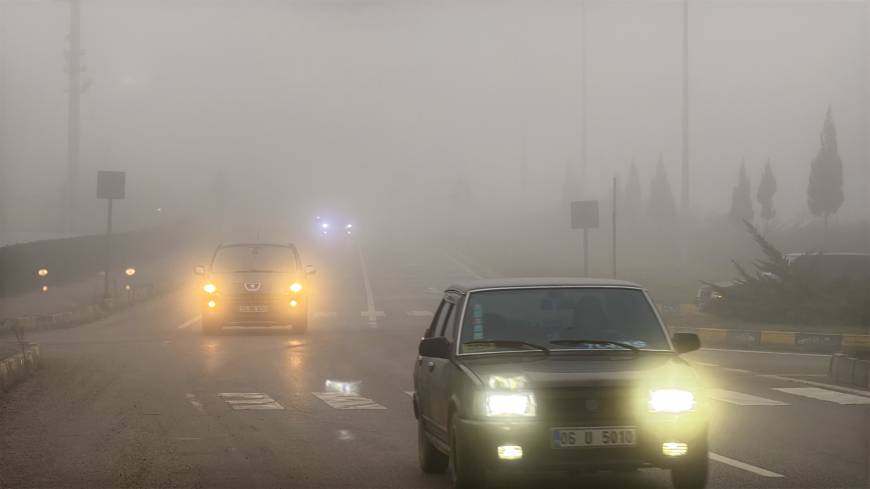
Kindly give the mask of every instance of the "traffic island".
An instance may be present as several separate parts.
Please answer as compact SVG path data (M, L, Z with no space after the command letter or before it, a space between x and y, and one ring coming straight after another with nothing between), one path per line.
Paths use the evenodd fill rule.
M829 369L829 376L831 381L836 384L846 386L864 388L870 388L870 360L854 356L848 353L835 353L831 358Z
M12 388L16 383L30 376L39 368L40 362L40 351L37 345L30 343L6 342L0 342L0 392L5 392Z

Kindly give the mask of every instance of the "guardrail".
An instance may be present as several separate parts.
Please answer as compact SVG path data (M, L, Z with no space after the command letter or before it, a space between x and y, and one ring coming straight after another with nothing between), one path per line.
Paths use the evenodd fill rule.
M700 328L670 327L671 332L685 332L698 334L704 347L723 348L756 349L820 353L835 353L851 348L870 348L870 335L820 333L816 332L802 332L767 330L741 330L714 328Z

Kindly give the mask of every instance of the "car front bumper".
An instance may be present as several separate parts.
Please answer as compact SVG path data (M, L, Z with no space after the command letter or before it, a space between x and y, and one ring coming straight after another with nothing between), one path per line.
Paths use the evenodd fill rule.
M641 467L671 468L702 453L705 458L707 450L707 421L699 415L687 414L676 416L653 416L642 422L619 422L603 425L599 423L591 424L576 420L567 422L548 421L457 419L457 443L462 443L467 454L474 454L475 462L489 469L534 471L567 470L631 469ZM636 430L637 444L630 447L589 447L555 448L552 440L554 428L592 428L604 426L633 426ZM662 445L665 441L687 443L688 450L685 455L674 457L663 455ZM503 460L498 457L498 446L510 445L522 447L522 458L515 460Z
M286 295L272 295L250 296L243 297L245 298L213 296L206 298L202 310L204 318L209 321L218 322L224 325L239 326L282 326L298 324L307 320L307 302L304 297L290 297ZM215 303L215 307L209 307L208 301L212 299ZM295 307L290 305L291 300L295 301Z

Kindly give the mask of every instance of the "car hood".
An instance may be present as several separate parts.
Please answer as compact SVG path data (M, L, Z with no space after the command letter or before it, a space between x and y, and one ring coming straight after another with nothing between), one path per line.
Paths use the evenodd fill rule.
M291 284L295 282L302 283L300 279L296 274L290 273L258 272L239 272L237 273L213 273L209 276L209 280L217 286L219 293L235 294L252 293L283 293L288 292Z
M500 383L502 379L516 379L509 382L521 384L516 388L543 388L616 386L635 386L646 383L682 385L699 383L697 375L685 361L675 354L668 352L641 352L636 355L629 352L587 352L556 353L546 356L531 353L522 355L506 354L483 355L459 358L459 362L484 386L492 386L490 382Z

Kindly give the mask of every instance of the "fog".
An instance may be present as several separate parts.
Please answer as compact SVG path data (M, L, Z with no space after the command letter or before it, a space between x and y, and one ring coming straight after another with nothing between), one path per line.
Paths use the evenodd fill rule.
M682 2L587 1L585 24L579 1L465 2L401 1L81 1L81 26L85 90L81 97L81 166L75 185L75 215L71 230L64 222L64 190L67 179L67 80L64 70L69 18L68 2L0 0L0 141L3 229L7 236L85 234L103 231L105 203L94 198L97 169L127 171L127 199L116 206L117 229L126 230L225 210L224 226L266 231L277 223L302 223L318 212L342 212L374 227L446 222L454 212L508 219L517 212L567 212L566 201L583 198L609 200L612 176L624 183L635 160L646 197L660 155L679 205L682 137ZM807 181L827 109L832 108L843 163L845 203L834 217L843 223L867 218L870 111L870 16L867 2L720 1L689 2L689 143L691 215L698 219L727 214L741 161L745 160L753 197L768 158L777 177L777 222L786 227L812 221L807 205ZM587 40L586 108L581 100L582 40ZM585 111L587 132L586 169L582 167L581 120Z

